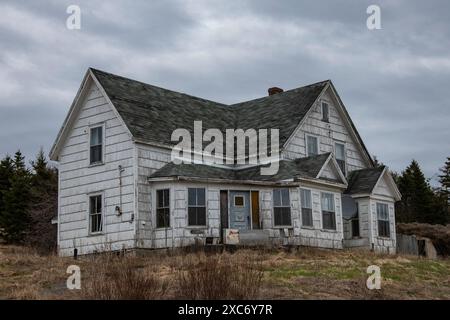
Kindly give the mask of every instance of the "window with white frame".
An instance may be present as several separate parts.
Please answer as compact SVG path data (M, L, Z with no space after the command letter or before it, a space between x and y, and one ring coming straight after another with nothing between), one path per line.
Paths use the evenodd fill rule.
M334 230L336 230L336 223L335 210L334 195L331 193L322 193L321 196L322 221L322 223L323 229Z
M103 221L102 214L102 195L95 195L89 197L89 217L90 233L97 233L102 232Z
M329 122L329 107L328 103L324 102L323 101L321 105L322 107L322 121Z
M290 205L289 188L281 188L279 189L274 189L273 192L274 216L274 226L291 226L291 210Z
M94 127L90 129L90 164L98 164L103 162L103 127L102 125L100 126Z
M306 137L307 149L307 156L313 156L318 154L319 152L318 137L310 135L307 135Z
M345 151L345 144L337 142L335 144L335 158L344 176L346 175L346 170Z
M188 188L188 226L206 226L206 215L205 188Z
M302 224L302 226L306 226L311 227L313 226L312 211L312 207L311 190L305 189L300 189L301 203Z
M382 237L390 237L389 216L389 212L388 205L384 203L377 203L376 206L377 211L378 229L378 235Z
M157 216L156 217L156 224L157 228L166 228L170 227L170 194L169 189L164 189L160 190L157 190L156 193L156 205L157 203L156 212Z

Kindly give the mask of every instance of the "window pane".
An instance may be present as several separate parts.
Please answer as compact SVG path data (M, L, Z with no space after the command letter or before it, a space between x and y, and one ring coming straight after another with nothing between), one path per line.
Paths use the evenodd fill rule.
M291 225L291 219L290 208L288 207L283 207L282 210L282 225L289 226Z
M198 207L197 210L197 225L206 225L206 208L204 207Z
M312 217L312 209L302 208L302 225L305 226L313 226Z
M323 102L322 105L322 114L323 118L321 118L325 121L328 121L329 119L329 106L328 104Z
M164 195L164 199L163 203L164 207L168 208L169 206L170 208L169 202L170 198L169 197L169 189L165 189L163 193Z
M197 225L196 212L197 207L189 207L188 210L188 225Z
M388 209L388 208L387 204L377 203L377 215L379 220L389 220Z
M281 193L280 189L274 189L273 192L274 202L274 206L281 206Z
M102 160L102 146L100 145L96 145L98 146L91 146L90 149L90 163L93 164L91 163L101 162Z
M191 206L195 206L196 204L196 190L198 189L193 188L189 188L188 191L188 205Z
M244 206L244 197L242 196L235 196L234 199L234 205L237 206Z
M281 196L282 202L282 206L290 206L289 195L289 189L285 188L284 188L282 189L281 190Z
M157 207L160 208L164 207L163 198L163 190L157 190Z
M337 160L338 165L344 175L346 174L345 167L345 161L343 160Z
M204 206L205 204L205 189L203 188L198 188L197 191L197 205L200 206Z
M378 232L379 236L387 237L391 237L390 236L389 221L383 221L379 220L378 223Z
M277 226L281 226L282 224L282 208L278 207L276 208L274 208L274 225Z
M322 218L323 216L323 228L326 229L334 230L336 229L335 222L335 216L334 212L323 211Z
M318 153L318 144L317 137L311 136L307 136L307 146L308 156L317 155Z
M91 146L97 145L101 145L102 143L102 127L91 128L91 133L90 137L91 141L90 142Z
M322 205L322 211L327 211L334 212L334 199L333 194L329 193L322 193L321 199Z
M340 143L336 143L335 146L335 150L336 154L335 155L336 159L341 160L345 160L345 149L344 145Z
M311 197L311 191L306 189L301 189L301 204L302 208L312 208Z

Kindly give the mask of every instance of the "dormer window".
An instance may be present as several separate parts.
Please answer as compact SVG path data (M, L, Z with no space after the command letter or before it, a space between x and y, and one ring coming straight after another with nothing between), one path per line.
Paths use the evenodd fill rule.
M322 107L322 121L327 122L329 122L329 107L328 103L324 102L323 101L321 105Z

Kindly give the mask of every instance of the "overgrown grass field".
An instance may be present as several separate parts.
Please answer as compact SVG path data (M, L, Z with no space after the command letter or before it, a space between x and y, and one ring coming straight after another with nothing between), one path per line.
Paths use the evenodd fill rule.
M309 248L302 248L288 252L281 250L239 250L233 253L226 252L213 254L153 251L144 256L107 254L82 257L78 259L40 255L28 248L2 245L0 249L0 299L205 299L450 299L450 259L430 260L408 256L392 256L356 251L337 251ZM67 290L67 266L76 264L81 268L81 290ZM366 272L368 265L378 265L381 269L381 290L367 290L366 281L369 276Z

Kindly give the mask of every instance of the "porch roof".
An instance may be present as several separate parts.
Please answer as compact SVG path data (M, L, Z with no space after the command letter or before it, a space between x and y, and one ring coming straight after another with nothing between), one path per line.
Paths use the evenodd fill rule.
M208 179L213 179L237 181L281 182L288 180L298 180L299 178L316 179L319 173L329 157L331 153L320 154L320 155L292 160L281 160L279 163L279 171L274 175L261 175L261 169L262 165L241 169L220 167L202 164L179 164L169 163L152 174L148 179L187 177L187 178Z

